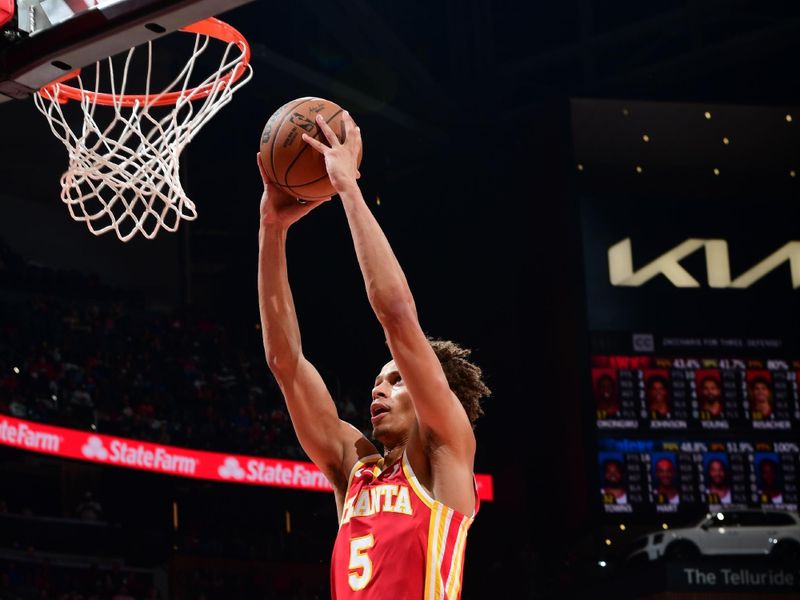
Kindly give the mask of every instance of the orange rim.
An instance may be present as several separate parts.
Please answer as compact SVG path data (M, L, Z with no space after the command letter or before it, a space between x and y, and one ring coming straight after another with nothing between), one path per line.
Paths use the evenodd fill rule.
M63 103L70 99L78 101L88 98L91 102L106 106L120 106L131 107L137 104L155 106L175 105L181 97L197 100L207 97L219 87L226 87L238 81L245 73L251 57L249 44L242 34L233 27L213 16L180 29L179 31L204 35L228 43L236 44L243 52L242 60L216 82L183 91L170 92L165 94L119 95L89 91L62 83L80 75L80 68L41 88L38 93L43 97Z

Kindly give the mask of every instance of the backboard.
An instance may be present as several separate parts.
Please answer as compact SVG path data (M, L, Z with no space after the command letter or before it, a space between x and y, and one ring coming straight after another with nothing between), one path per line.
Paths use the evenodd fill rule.
M44 86L75 70L172 32L203 19L247 3L252 0L0 0L0 103L10 99L20 99L28 97Z

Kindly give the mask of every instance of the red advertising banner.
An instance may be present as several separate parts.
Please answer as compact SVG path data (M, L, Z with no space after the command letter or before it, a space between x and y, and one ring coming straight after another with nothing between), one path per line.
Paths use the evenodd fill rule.
M201 451L41 424L2 415L0 419L0 444L24 450L113 466L133 468L162 474L236 483L319 491L332 491L332 486L316 466L308 462ZM482 501L493 501L493 481L491 475L477 474L478 495Z

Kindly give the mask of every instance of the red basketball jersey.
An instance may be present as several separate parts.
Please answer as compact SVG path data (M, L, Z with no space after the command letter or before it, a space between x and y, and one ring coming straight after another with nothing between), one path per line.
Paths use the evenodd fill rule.
M401 460L382 471L383 459L377 455L365 457L353 467L349 480L340 525L333 552L331 570L332 600L457 600L460 596L467 532L474 518L459 513L432 498L431 494L419 483L404 452ZM479 505L476 492L476 514Z

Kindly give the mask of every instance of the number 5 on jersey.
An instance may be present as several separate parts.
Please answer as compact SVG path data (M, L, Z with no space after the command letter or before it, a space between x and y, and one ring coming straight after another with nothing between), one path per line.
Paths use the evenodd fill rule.
M352 538L350 542L350 554L348 583L352 590L359 591L365 588L368 584L372 576L373 567L370 559L367 554L367 551L374 546L374 538L372 534L367 535L367 536ZM360 570L362 573L353 572Z

